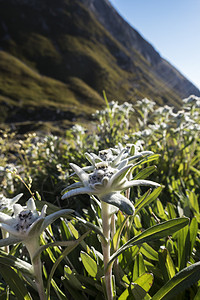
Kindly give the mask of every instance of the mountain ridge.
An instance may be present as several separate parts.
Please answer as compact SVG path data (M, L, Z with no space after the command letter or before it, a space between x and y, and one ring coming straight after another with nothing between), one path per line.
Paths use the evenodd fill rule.
M150 44L117 13L108 0L82 0L78 1L60 0L56 1L50 0L34 0L30 1L24 0L0 0L0 106L3 113L0 118L2 124L16 123L17 116L20 124L20 114L14 112L29 110L33 111L32 123L46 120L44 111L47 105L49 112L49 119L55 119L56 114L56 125L64 128L78 118L88 119L90 114L96 109L103 107L104 103L102 95L105 90L109 100L128 101L134 102L139 99L146 97L151 98L160 105L169 104L176 107L181 106L181 99L191 94L200 95L200 91L165 60L160 55ZM68 121L64 122L64 116L68 116ZM30 114L27 114L27 123L30 119ZM73 113L70 119L69 112Z

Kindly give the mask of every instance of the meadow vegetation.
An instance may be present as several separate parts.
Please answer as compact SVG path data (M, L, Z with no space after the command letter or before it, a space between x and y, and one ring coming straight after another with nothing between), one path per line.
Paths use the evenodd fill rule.
M200 191L200 98L191 96L183 100L181 110L177 111L172 107L167 106L159 107L151 100L145 98L134 105L129 103L108 102L105 95L106 108L96 111L92 116L93 121L90 129L77 124L65 132L65 136L47 135L32 132L19 138L15 132L3 130L0 136L0 225L1 231L0 248L0 299L62 299L88 299L151 300L172 299L182 300L191 299L198 300L200 296L200 239L199 235L200 213L199 199ZM30 223L20 220L18 212L31 215ZM74 78L74 84L83 84Z

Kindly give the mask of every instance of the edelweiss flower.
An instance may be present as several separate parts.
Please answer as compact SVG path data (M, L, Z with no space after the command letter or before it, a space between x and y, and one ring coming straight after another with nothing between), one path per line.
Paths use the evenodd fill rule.
M21 198L23 194L21 192L19 195L15 196L15 197L10 199L5 197L3 194L0 194L0 212L3 212L7 214L12 214L13 212L13 207L16 202Z
M161 186L154 182L146 180L128 180L127 177L130 177L131 171L133 164L125 165L124 167L120 168L113 167L108 164L108 162L101 162L96 164L93 172L89 174L85 172L82 168L74 164L70 164L70 165L74 171L79 177L80 181L73 184L66 188L63 192L69 191L62 196L62 200L79 194L97 195L100 200L117 207L124 212L129 215L134 214L134 206L130 200L124 196L119 193L133 186L143 185L156 186Z
M96 164L100 162L108 162L111 167L116 167L119 169L124 166L127 162L130 163L139 158L142 157L153 154L153 152L151 151L145 151L139 152L140 147L136 144L127 144L124 148L120 143L117 148L112 148L99 151L98 156L94 153L87 153L86 151L85 155L88 160L92 165L93 166L87 166L82 169L86 171L90 171L94 170Z
M0 227L9 233L10 235L8 238L0 240L0 246L4 246L9 245L15 243L24 242L25 245L30 243L34 243L34 239L38 241L40 235L44 230L44 229L58 218L63 215L68 214L73 212L73 210L65 209L56 212L45 217L46 213L47 205L44 206L40 214L37 212L34 200L30 198L27 203L27 207L23 207L19 204L14 204L13 208L14 210L14 216L10 216L4 213L0 212Z

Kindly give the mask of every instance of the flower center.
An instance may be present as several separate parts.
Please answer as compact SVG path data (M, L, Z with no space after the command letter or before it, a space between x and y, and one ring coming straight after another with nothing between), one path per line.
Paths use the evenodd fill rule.
M115 158L114 157L111 150L109 149L105 149L107 150L103 150L99 151L99 157L104 161L111 161Z
M23 210L25 211L21 211L18 216L18 222L16 226L16 229L21 232L26 232L26 231L32 224L36 219L33 214L31 210Z
M97 183L101 183L104 178L110 179L111 178L113 174L117 172L117 170L109 166L108 165L106 162L101 162L96 164L96 167L93 173L89 175L89 184L92 185L93 185Z

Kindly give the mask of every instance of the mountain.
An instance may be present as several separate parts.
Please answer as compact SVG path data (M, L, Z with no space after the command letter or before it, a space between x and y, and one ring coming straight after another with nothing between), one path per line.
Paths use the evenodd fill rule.
M88 119L93 111L103 106L104 101L101 93L105 90L109 101L116 100L120 102L129 100L133 102L144 97L151 98L160 105L167 104L177 107L181 106L181 99L191 94L200 95L200 91L176 69L160 56L150 44L117 13L108 0L0 0L0 107L1 111L0 120L1 124L13 124L24 131L31 128L36 128L45 124L64 128L79 118L83 120Z

